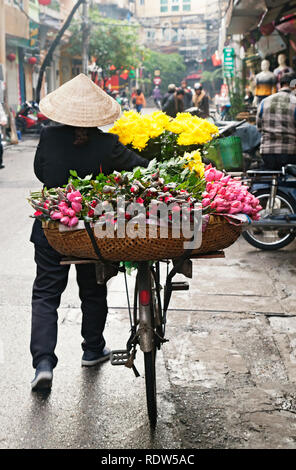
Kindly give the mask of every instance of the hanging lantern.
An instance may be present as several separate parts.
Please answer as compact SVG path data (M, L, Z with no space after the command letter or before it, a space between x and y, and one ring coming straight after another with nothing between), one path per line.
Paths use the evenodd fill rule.
M111 71L115 71L116 69L117 68L113 65L111 65L110 68Z
M33 57L29 57L28 62L29 64L34 65L37 63L37 58L32 56Z
M7 55L7 59L11 62L14 62L16 59L16 54L12 53L11 53Z
M50 4L51 4L51 0L38 0L39 4L42 5L46 6Z

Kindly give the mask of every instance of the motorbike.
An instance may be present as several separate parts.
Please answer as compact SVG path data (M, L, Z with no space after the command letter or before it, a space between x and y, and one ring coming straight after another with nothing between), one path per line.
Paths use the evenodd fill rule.
M121 100L121 105L122 111L128 111L130 110L129 101L127 97L122 97Z
M259 221L255 221L243 232L243 236L248 243L257 248L270 251L282 248L290 244L296 238L296 165L288 164L279 171L258 169L247 171L246 181L250 187L250 191L258 198L262 207Z
M39 107L37 103L33 101L30 102L26 101L21 105L21 109L17 112L15 120L17 130L21 131L21 133L25 133L27 131L35 131L40 132L42 126L47 125L51 122L49 119L41 113Z

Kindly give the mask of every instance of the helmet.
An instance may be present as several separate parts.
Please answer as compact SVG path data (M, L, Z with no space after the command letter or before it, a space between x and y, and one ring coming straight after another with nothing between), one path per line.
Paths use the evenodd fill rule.
M175 92L176 88L176 85L174 84L169 84L168 87L168 91L171 92Z
M194 89L197 90L201 90L203 87L201 83L199 82L198 82L194 84Z

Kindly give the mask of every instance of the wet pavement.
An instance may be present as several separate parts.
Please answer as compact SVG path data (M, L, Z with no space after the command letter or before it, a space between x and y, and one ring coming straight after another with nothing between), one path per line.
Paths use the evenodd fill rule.
M55 370L52 392L47 396L31 393L30 384L33 374L29 349L30 331L30 299L35 270L32 245L28 242L32 221L29 216L32 212L26 201L29 191L41 187L31 169L37 141L30 137L16 146L8 147L5 152L5 169L0 172L1 243L0 304L1 325L0 338L0 448L95 448L99 449L248 448L296 448L296 356L295 243L278 252L263 253L250 246L242 239L226 251L226 259L198 260L194 262L194 275L188 292L174 292L168 317L167 336L169 340L158 355L157 366L159 421L154 435L150 433L146 411L142 352L138 352L136 364L142 376L136 379L132 371L106 363L99 367L88 369L81 367L81 317L74 269L71 270L68 288L64 294L59 312L58 365ZM107 343L111 349L123 349L129 336L129 322L123 274L108 282L109 315L106 330ZM128 280L131 287L134 281L132 275Z

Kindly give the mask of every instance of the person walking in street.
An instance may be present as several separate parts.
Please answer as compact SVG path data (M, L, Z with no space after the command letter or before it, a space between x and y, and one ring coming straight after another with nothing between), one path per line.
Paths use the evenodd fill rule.
M199 109L201 118L205 118L209 117L209 99L201 83L195 83L194 88L195 92L193 98L193 103L195 107Z
M3 108L2 104L0 102L0 169L6 168L5 167L3 164L3 150L2 137L1 128L7 125L7 117Z
M176 88L175 84L170 84L169 86L168 84L168 89L167 93L164 96L161 103L162 111L168 99L175 93L176 89Z
M181 84L181 87L184 91L184 108L185 110L191 107L192 107L192 100L193 96L191 90L187 87L187 83L184 79Z
M281 170L282 167L288 164L296 164L296 95L292 92L296 87L296 73L290 73L282 76L280 80L280 90L276 93L264 99L260 104L258 109L256 122L258 129L262 134L261 141L260 151L266 168L272 170Z
M175 118L178 113L184 112L184 91L182 88L178 88L173 94L171 94L165 103L162 110L168 115L174 118Z
M155 87L152 94L153 99L155 104L158 109L161 109L161 105L162 95L160 90L158 86L155 86Z
M141 113L142 109L146 106L146 101L143 93L141 89L138 89L136 93L136 111L139 113Z
M94 178L100 173L109 174L114 171L131 170L137 166L147 167L148 161L129 150L119 142L118 136L103 132L97 127L113 123L121 114L120 105L83 74L81 74L40 100L40 111L53 121L60 124L43 128L34 161L34 170L37 177L47 188L60 187L67 184L70 170L76 170L79 177L83 178L91 174ZM41 222L36 219L34 223L31 238L35 248L35 261L38 268L32 294L32 319L30 348L36 373L31 385L33 391L41 389L51 389L53 372L58 360L55 354L57 338L57 310L60 304L61 296L67 285L69 266L60 265L62 256L49 245L42 228ZM97 284L94 264L76 265L79 294L81 300L83 349L82 366L92 366L109 359L111 351L105 347L104 330L107 313L107 286Z

